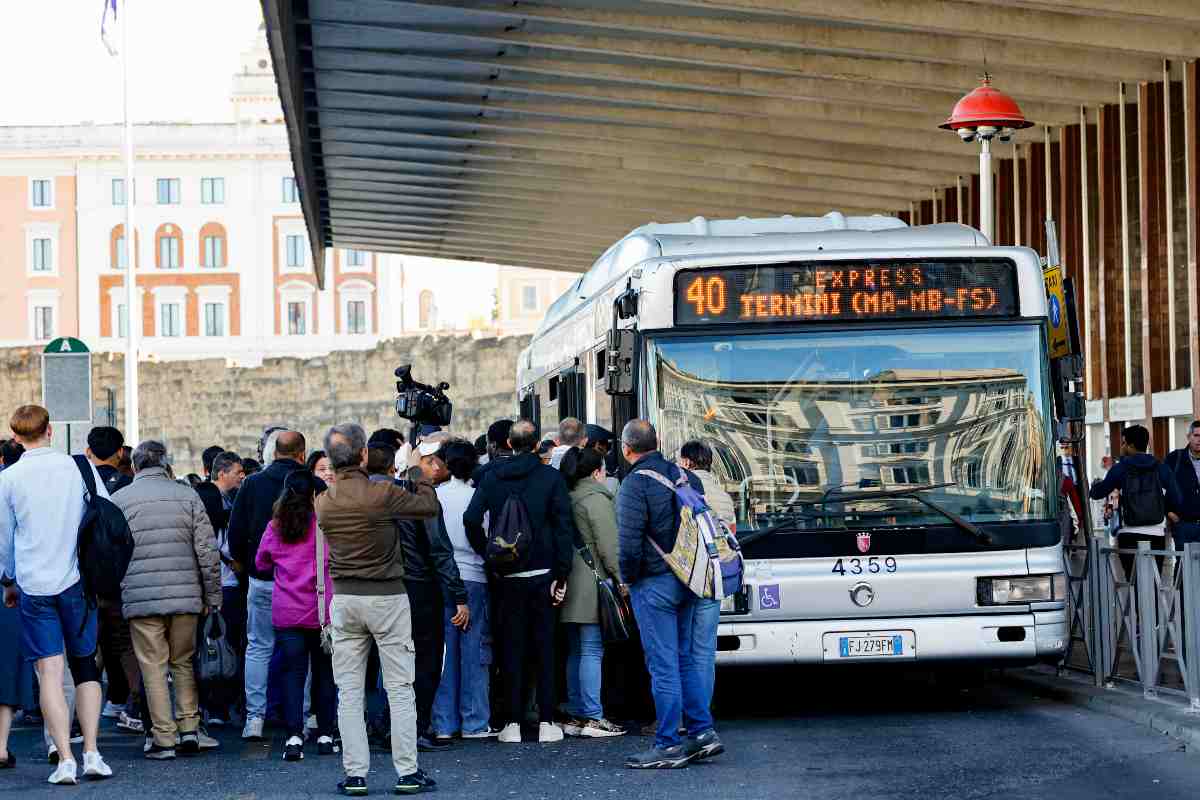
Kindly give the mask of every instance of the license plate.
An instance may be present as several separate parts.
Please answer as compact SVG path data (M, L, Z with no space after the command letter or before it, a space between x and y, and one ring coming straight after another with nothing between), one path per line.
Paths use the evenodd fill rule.
M824 655L826 660L834 660L911 659L915 658L915 638L911 632L906 631L860 633L826 634L824 643Z

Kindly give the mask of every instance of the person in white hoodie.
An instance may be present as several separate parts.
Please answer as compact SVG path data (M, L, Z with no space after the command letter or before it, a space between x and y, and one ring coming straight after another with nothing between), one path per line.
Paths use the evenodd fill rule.
M444 524L453 548L453 555L468 596L470 623L464 629L454 625L452 620L453 608L448 605L445 613L445 654L442 677L435 696L432 712L432 730L437 739L448 739L460 734L464 739L491 738L499 733L490 727L489 668L492 661L488 590L483 558L469 543L462 518L475 492L469 480L479 464L474 445L461 440L450 440L443 443L436 456L446 464L451 476L450 480L438 486L436 491L443 510Z

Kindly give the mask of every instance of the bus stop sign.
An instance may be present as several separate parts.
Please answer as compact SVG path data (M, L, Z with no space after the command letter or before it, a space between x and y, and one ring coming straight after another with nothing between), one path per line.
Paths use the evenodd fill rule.
M83 342L75 338L61 337L49 342L42 354L42 404L49 411L50 422L90 424L93 420L92 375L91 353Z
M1069 316L1066 306L1062 269L1058 266L1048 266L1043 270L1043 274L1047 298L1049 345L1049 354L1051 358L1058 358L1072 354L1068 320Z

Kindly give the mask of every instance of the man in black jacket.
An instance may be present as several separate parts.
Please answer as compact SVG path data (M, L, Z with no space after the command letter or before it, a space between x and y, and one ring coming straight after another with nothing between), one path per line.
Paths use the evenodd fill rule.
M465 531L474 550L486 555L487 540L483 525L485 512L495 524L508 498L515 494L524 502L529 518L531 539L528 559L521 571L498 578L500 611L493 626L500 639L502 673L505 677L505 725L500 735L501 743L521 742L520 722L523 716L524 667L527 651L538 660L537 699L540 721L539 742L561 741L563 733L553 722L555 703L554 609L565 597L566 580L572 565L575 530L569 495L561 473L543 464L533 450L537 443L536 427L524 418L512 424L507 441L514 455L486 471L464 516Z
M272 573L259 571L255 566L256 554L264 532L273 515L273 505L281 494L287 475L304 467L306 444L304 436L297 431L283 431L277 435L274 462L261 472L246 478L242 484L230 513L228 536L230 556L249 578L246 659L245 666L246 721L242 738L256 740L262 738L267 705L267 690L270 663L275 640L271 614L271 603L274 585Z
M123 435L117 428L108 426L96 426L88 432L86 455L96 468L110 496L131 483L133 479L121 473L118 469L124 443Z
M1174 476L1183 501L1179 507L1167 514L1172 524L1172 536L1176 548L1181 550L1186 542L1200 542L1200 420L1195 420L1190 424L1187 446L1170 453L1165 460L1165 464Z
M512 457L513 453L508 442L510 432L513 424L513 420L504 419L493 422L489 427L486 436L486 443L488 460L477 468L472 478L473 483L477 487L481 485L485 476L502 462Z
M412 627L416 670L414 689L416 695L418 748L423 752L449 748L449 742L439 742L429 735L433 703L440 683L445 641L444 617L446 602L456 606L451 622L461 628L468 624L469 616L467 593L453 557L453 550L439 509L438 517L426 520L396 519L404 567L404 584L412 612ZM371 481L387 481L393 478L395 450L377 441L376 445L369 445L367 469ZM445 434L426 438L414 453L411 463L426 459L433 482L438 485L449 479L448 469L436 456ZM408 481L397 481L406 488L410 488Z

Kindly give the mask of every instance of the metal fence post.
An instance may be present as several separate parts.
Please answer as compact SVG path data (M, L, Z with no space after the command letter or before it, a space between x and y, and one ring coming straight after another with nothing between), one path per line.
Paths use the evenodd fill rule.
M1096 550L1098 557L1095 567L1097 596L1096 611L1098 646L1100 658L1100 678L1098 686L1110 688L1109 675L1114 666L1116 649L1115 630L1113 622L1117 604L1118 594L1114 581L1111 562L1111 554L1105 550L1104 538L1096 537Z
M1157 588L1155 579L1156 563L1150 553L1150 543L1143 541L1138 543L1135 565L1135 575L1137 638L1136 644L1140 655L1140 668L1139 677L1142 681L1144 696L1148 698L1156 696L1157 677L1159 668L1158 639L1156 630Z
M1182 617L1182 631L1186 688L1191 712L1200 712L1200 620L1198 616L1200 612L1200 543L1190 542L1185 544L1182 559L1182 594L1179 612Z
M1095 686L1103 688L1106 671L1103 660L1103 633L1104 615L1102 611L1102 599L1100 582L1107 579L1107 571L1101 561L1100 538L1092 533L1087 536L1087 550L1085 570L1084 602L1086 611L1085 623L1089 657L1093 669Z

